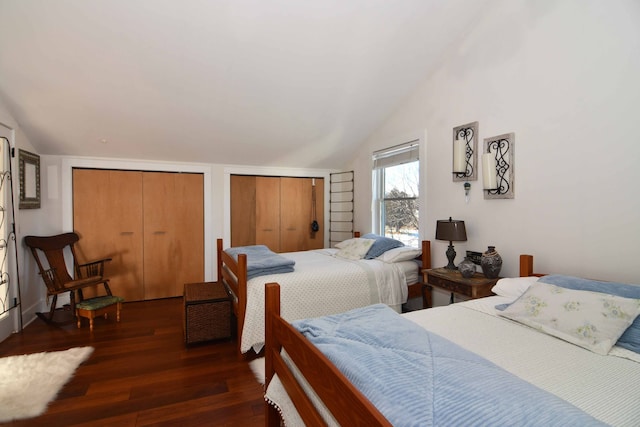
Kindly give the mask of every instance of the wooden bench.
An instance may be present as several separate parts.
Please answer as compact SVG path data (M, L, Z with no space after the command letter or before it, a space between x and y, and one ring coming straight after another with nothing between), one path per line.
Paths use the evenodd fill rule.
M108 317L108 313L115 310L118 323L120 320L120 315L122 303L124 300L121 296L100 296L81 301L75 305L76 310L75 311L77 319L77 327L81 328L81 318L83 317L89 319L90 331L93 331L94 321L95 317L104 315L105 319Z

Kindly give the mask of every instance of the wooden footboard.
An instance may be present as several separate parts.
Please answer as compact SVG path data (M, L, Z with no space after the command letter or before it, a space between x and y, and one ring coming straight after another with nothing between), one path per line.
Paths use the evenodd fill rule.
M422 280L423 276L421 270L419 272L419 281L416 283L408 285L408 299L423 297L423 308L432 307L431 295L430 292L422 293L422 288L424 284ZM424 239L421 243L422 254L418 258L421 264L421 269L430 269L431 268L431 264L430 241Z
M363 396L323 354L301 334L280 316L280 293L279 284L269 282L266 286L266 330L265 363L266 387L277 374L306 426L317 426L326 425L311 401L281 356L283 349L340 425L392 426L367 398ZM279 412L272 406L265 402L266 424L274 427L281 426Z
M235 297L232 303L233 311L236 319L237 348L239 357L242 357L241 346L241 338L246 310L247 296L247 258L245 254L240 254L237 261L223 250L223 239L217 239L217 260L218 282L226 285L231 291Z

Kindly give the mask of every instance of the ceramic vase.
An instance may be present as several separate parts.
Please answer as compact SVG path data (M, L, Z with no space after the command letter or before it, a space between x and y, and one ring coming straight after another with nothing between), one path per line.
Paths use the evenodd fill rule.
M476 268L474 263L467 257L465 257L463 261L459 263L458 268L459 271L464 278L469 278L473 276L476 271Z
M499 277L499 275L502 265L502 259L498 252L496 251L494 246L488 246L488 250L482 254L481 261L481 266L485 277L492 279Z

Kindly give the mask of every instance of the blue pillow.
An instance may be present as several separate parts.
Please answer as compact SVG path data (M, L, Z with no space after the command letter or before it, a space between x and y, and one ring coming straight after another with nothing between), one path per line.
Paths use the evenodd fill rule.
M397 240L382 236L370 233L360 237L367 239L372 239L376 240L367 253L364 258L367 259L374 259L381 255L388 250L404 246L404 243Z
M618 296L628 298L640 299L640 286L611 282L605 282L563 275L548 275L540 278L540 282L551 284L569 289L590 291L604 293ZM617 345L640 354L640 317L639 315L618 340L616 344ZM504 310L509 304L502 304L494 307L499 310Z

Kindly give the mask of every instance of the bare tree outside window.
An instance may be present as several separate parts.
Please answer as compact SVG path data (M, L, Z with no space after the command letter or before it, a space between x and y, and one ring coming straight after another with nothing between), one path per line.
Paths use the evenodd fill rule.
M418 246L419 235L418 228L419 211L418 207L419 185L419 162L417 161L384 168L384 195L382 199L381 213L385 236L394 238L412 246Z

